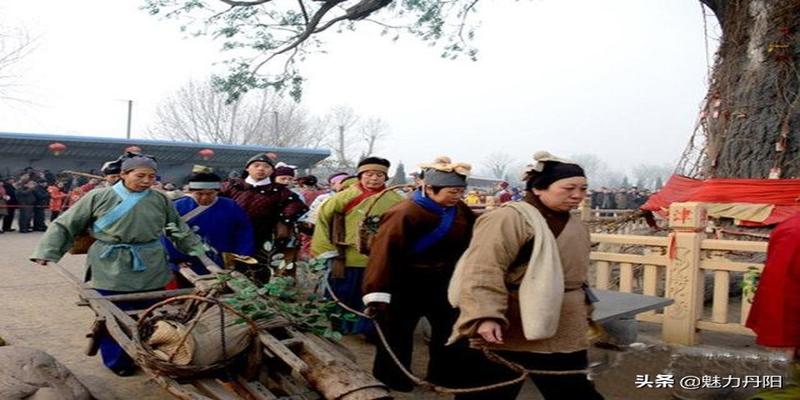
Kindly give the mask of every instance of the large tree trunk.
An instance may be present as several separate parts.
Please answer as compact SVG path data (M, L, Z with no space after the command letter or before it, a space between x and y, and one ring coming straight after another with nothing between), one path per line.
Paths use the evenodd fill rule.
M800 46L800 0L700 0L717 14L722 28L722 36L701 121L706 134L705 156L702 175L709 177L765 178L770 176L783 178L800 177L800 67L797 63Z

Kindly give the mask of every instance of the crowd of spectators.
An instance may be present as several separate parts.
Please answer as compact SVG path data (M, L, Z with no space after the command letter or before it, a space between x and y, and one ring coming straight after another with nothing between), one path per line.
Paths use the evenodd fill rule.
M628 188L612 188L602 187L596 190L590 191L587 195L592 209L620 210L633 209L639 209L647 200L651 193L648 189L640 189L635 186Z

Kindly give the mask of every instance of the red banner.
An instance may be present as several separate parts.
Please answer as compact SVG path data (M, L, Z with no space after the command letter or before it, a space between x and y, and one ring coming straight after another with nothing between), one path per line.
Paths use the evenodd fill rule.
M740 225L751 226L760 226L776 224L786 219L800 211L800 179L719 179L699 180L676 175L673 175L661 190L651 196L641 209L665 214L671 203L676 202L736 203L767 204L775 206L769 217L763 221L741 221Z

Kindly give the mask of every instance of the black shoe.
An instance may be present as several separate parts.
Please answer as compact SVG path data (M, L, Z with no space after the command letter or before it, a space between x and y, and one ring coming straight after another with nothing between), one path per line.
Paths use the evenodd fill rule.
M19 233L28 233L32 232L32 230L20 230Z
M14 228L10 228L4 231L7 232L13 232L17 230Z

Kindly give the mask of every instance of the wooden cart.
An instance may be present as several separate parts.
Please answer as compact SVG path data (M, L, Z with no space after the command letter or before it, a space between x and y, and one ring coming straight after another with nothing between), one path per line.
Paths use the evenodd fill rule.
M336 343L315 335L301 332L291 327L259 329L258 337L263 349L264 356L254 379L248 379L224 369L193 379L172 379L142 365L138 365L169 393L176 398L190 400L215 400L246 399L261 400L286 398L302 400L323 399L359 400L390 399L389 390L371 375L360 368L346 349ZM141 349L138 345L134 335L138 335L136 318L145 310L123 311L116 303L126 301L162 300L203 290L221 269L214 265L209 266L212 275L198 276L189 269L183 269L182 274L196 285L196 289L169 290L130 294L103 296L83 283L61 266L54 264L55 268L72 282L80 292L81 304L92 308L96 314L96 319L89 334L90 342L86 355L95 355L98 350L97 336L104 331L108 332L135 361Z

